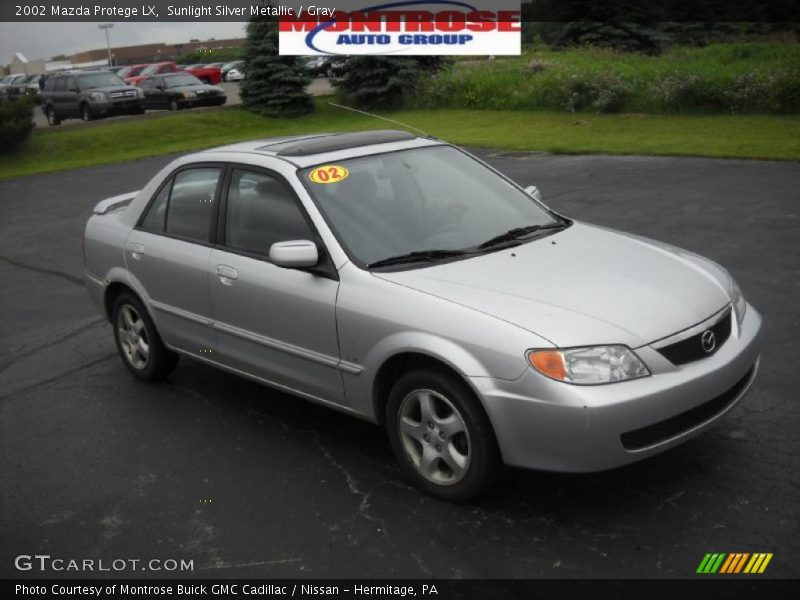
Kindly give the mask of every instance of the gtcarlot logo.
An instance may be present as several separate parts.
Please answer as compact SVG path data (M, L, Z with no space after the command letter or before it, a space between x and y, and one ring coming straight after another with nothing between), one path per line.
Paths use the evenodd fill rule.
M20 571L59 572L139 572L143 571L158 572L182 572L194 570L194 561L184 559L158 558L150 559L128 558L102 559L53 557L49 555L18 555L14 561L14 567Z
M298 11L280 17L279 34L279 52L285 55L520 55L521 48L520 4L518 0L498 0L491 3L483 1L464 2L456 0L407 0L361 6L348 12L337 8L332 15L324 15L318 12Z

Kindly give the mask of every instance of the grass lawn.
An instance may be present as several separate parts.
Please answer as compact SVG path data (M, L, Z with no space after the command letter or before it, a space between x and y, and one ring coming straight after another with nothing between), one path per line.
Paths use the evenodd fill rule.
M692 156L800 160L800 116L718 115L604 115L589 113L457 110L416 110L389 113L385 116L409 123L447 141L466 146L576 154L585 153ZM296 133L350 131L394 127L387 123L331 107L321 100L315 114L294 120L262 118L238 108L159 115L151 118L96 123L92 126L34 131L28 143L18 152L0 157L0 179L208 148L231 142Z

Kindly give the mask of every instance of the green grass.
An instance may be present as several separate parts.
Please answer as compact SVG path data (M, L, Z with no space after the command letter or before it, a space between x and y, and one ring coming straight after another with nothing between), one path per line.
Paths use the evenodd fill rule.
M477 147L576 154L590 153L695 156L800 160L800 116L603 115L588 113L569 114L553 112L452 110L413 110L386 114L456 144ZM289 134L361 130L392 127L386 123L331 107L319 100L317 113L294 120L263 118L238 108L191 112L128 121L97 123L92 126L35 131L26 145L18 153L4 155L0 161L0 179L196 150L238 141Z
M766 42L717 43L704 48L676 47L656 57L596 48L575 48L559 52L539 48L526 51L521 57L491 61L483 60L459 61L450 68L425 81L416 97L418 108L477 108L507 110L590 110L602 112L800 114L800 42L787 40Z

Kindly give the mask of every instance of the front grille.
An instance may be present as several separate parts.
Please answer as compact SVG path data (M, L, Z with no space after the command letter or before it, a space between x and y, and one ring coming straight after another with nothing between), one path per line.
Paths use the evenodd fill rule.
M717 322L706 330L684 340L658 349L662 355L675 365L683 365L713 355L729 338L731 331L732 314L729 309ZM707 330L713 332L715 340L715 347L710 351L706 351L703 346L702 337Z
M111 92L109 95L110 98L115 99L122 98L135 97L137 93L133 90L127 90L129 91L115 92Z
M642 428L624 433L620 437L623 447L627 450L639 450L659 443L677 436L709 420L722 412L732 404L746 387L754 372L755 365L736 384L723 393L709 401L694 408L667 419Z

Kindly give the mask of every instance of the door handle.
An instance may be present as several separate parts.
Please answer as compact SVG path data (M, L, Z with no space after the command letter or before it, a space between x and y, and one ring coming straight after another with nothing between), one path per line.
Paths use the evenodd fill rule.
M230 286L233 285L234 281L238 279L238 271L231 267L224 265L218 265L216 270L222 284Z
M131 253L132 258L136 260L141 260L145 252L145 249L143 245L138 243L133 243L128 246Z

